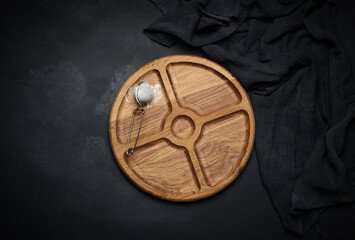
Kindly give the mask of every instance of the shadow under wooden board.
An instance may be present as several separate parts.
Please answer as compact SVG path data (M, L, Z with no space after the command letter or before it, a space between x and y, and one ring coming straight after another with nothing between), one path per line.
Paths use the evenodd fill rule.
M155 60L145 65L128 78L118 93L112 107L109 125L110 141L116 160L123 171L138 187L155 196L166 200L177 201L192 201L208 197L220 191L230 184L239 174L247 163L254 143L255 129L254 115L250 101L244 89L233 75L221 66L207 59L195 56L183 55L172 55ZM128 135L130 127L133 109L138 107L133 94L135 86L142 81L146 81L152 85L154 90L154 98L144 109L146 110L137 146L133 155L129 157L125 154ZM138 132L141 116L137 114L130 140L132 147Z

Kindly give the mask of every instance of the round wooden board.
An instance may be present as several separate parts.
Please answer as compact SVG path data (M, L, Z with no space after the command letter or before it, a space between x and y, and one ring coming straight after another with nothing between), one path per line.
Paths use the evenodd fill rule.
M247 163L254 143L255 129L254 115L250 101L244 89L233 75L221 66L207 59L195 56L183 55L172 55L155 60L145 65L133 74L124 84L118 93L112 107L109 125L110 140L115 158L122 170L138 187L155 196L166 200L177 201L192 201L208 197L220 191L230 184L239 174ZM146 112L136 150L131 158L125 155L126 146L133 110L138 107L133 94L134 87L141 81L149 82L154 87L154 98L145 108ZM130 141L133 146L139 125L141 115L137 114Z

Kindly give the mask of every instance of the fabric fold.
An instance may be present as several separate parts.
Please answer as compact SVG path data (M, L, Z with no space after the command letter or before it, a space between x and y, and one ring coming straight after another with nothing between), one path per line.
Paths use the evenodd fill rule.
M170 47L178 40L202 49L211 59L219 63L233 73L248 92L254 109L256 124L255 148L261 176L271 200L285 227L298 235L302 235L314 224L325 207L340 203L350 202L355 200L355 106L355 84L348 61L333 26L334 6L323 0L300 1L292 0L194 0L190 1L170 0L151 0L162 10L163 15L144 30L145 34L153 40L166 46Z

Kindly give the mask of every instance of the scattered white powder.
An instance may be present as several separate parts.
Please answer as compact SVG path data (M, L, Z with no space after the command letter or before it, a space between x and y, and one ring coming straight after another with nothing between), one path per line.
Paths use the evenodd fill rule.
M128 91L125 95L125 98L126 102L130 103L129 97L133 95L134 94L134 90L137 85L138 84L135 84L131 86Z
M163 95L161 88L162 87L158 84L155 84L153 87L154 95L153 99L146 105L147 109L152 107L154 104L158 102L162 99ZM125 95L125 99L127 103L128 103L132 102L128 99L131 99L131 96L134 95L134 91L137 85L138 84L135 84L131 86ZM133 99L135 99L134 96Z
M161 88L162 87L158 84L155 84L153 88L154 92L154 96L150 103L147 104L147 108L149 108L153 106L153 104L157 103L158 102L162 99L163 95Z

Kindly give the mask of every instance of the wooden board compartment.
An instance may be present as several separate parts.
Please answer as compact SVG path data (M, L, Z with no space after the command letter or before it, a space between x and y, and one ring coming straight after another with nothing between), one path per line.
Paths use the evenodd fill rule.
M118 93L112 107L109 125L110 141L116 160L123 171L138 187L155 196L166 200L177 201L191 201L200 199L213 195L227 186L237 177L244 167L250 155L254 141L255 131L254 115L250 101L245 91L235 77L221 66L207 59L195 56L183 55L174 55L155 60L145 65L132 75L124 84ZM126 146L133 110L138 107L133 94L134 87L141 81L149 82L154 87L154 98L145 108L146 112L136 150L131 158L125 155ZM132 147L139 128L139 121L135 121L131 137ZM135 119L141 119L139 113Z

